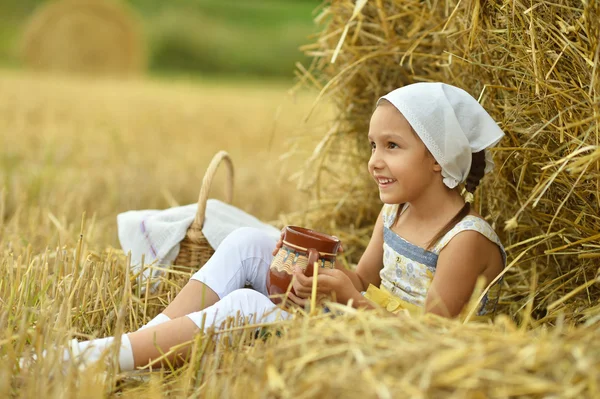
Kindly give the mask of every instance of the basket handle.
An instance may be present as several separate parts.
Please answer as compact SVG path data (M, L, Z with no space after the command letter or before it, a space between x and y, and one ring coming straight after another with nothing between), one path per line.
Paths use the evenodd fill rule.
M217 169L221 162L225 161L228 171L228 179L226 189L226 202L231 203L233 195L233 186L234 172L232 160L226 151L219 151L212 159L204 175L199 195L197 212L192 226L198 229L202 229L205 218L206 204L213 179Z

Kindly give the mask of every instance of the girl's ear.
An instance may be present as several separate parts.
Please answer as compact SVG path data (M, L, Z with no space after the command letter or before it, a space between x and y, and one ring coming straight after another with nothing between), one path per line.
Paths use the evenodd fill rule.
M433 161L433 165L432 163L433 169L431 169L435 172L440 172L442 171L442 167L441 166L433 156L429 150L425 147L426 155L427 158L431 161Z

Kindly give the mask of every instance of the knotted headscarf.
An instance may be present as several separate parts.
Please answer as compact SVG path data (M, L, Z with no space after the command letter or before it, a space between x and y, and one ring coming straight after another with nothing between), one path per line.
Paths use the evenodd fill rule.
M473 153L485 150L486 165L485 173L491 171L494 165L487 149L500 141L504 134L493 119L477 101L465 91L456 87L442 83L415 83L392 91L379 99L378 104L384 99L388 101L398 109L407 120L435 159L442 168L443 183L450 188L454 188L459 184L465 182L470 171Z

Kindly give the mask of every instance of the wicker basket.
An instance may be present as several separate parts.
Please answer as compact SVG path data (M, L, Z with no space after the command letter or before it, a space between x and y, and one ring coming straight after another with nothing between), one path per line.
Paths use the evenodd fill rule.
M234 175L233 164L227 152L220 150L213 158L204 176L200 190L197 213L194 220L180 244L180 250L178 255L174 262L173 268L186 269L197 269L205 264L215 251L208 242L202 231L205 218L206 204L213 178L220 164L224 161L228 168L228 175L226 191L226 201L231 204L233 193L233 179Z

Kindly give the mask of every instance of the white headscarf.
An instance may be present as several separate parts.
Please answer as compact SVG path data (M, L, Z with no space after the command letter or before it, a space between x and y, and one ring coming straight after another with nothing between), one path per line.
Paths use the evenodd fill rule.
M442 168L443 181L446 186L453 188L466 181L471 167L472 154L481 151L498 143L504 134L493 119L475 99L462 89L443 83L415 83L392 91L378 100L378 105L384 98L397 108L407 120L436 160ZM485 173L491 171L494 165L489 151L485 150L486 162Z

